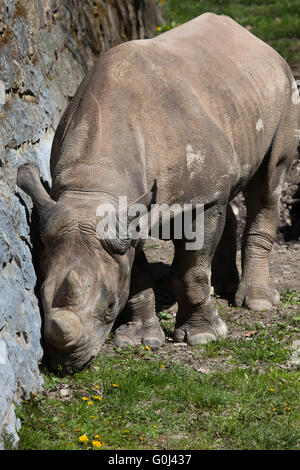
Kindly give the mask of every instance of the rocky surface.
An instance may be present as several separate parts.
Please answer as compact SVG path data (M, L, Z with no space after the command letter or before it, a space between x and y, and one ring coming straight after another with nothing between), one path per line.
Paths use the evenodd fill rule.
M36 289L35 243L32 244L35 231L31 200L16 187L16 170L22 163L34 161L39 164L43 180L50 185L49 158L53 135L62 113L77 89L79 84L96 57L111 47L127 40L149 37L162 18L154 0L36 0L1 0L0 5L0 448L5 447L5 440L10 439L15 446L18 440L17 431L20 424L15 413L15 405L30 394L40 390L42 383L37 366L42 357L40 338L41 319Z

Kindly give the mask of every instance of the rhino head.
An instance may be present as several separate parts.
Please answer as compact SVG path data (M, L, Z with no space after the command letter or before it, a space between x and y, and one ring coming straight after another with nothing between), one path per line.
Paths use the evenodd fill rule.
M75 193L62 195L57 202L52 200L41 183L38 166L27 164L19 168L17 182L18 186L30 195L39 214L41 239L45 248L41 256L41 268L44 281L41 288L41 297L44 313L44 330L43 334L45 355L48 363L52 369L66 372L83 368L97 354L112 328L115 319L125 306L129 294L131 270L135 252L135 241L129 238L121 239L101 239L97 230L97 209L100 199L93 193L84 195ZM149 204L153 196L152 191L142 197L141 202Z

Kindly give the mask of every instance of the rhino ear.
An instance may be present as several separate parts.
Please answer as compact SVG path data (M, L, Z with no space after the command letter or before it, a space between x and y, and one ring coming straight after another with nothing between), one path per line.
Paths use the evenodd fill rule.
M130 245L131 246L135 247L139 239L143 239L146 235L147 237L150 227L150 219L151 205L155 204L156 200L157 188L157 183L155 179L154 184L149 192L144 194L130 205L128 209L127 219L128 223L128 227L127 227L130 240L131 240Z
M139 205L144 206L147 210L147 212L150 212L151 208L151 204L153 204L156 202L157 188L157 180L155 180L153 185L151 189L136 200L129 206L128 213L129 215L134 205ZM130 217L132 216L128 215L129 219L130 220L132 220L136 217Z
M40 215L47 209L53 205L55 205L55 203L50 197L43 186L40 180L40 174L38 166L34 164L30 163L31 164L26 164L19 167L17 177L17 185L25 192L30 196L32 200Z
M136 200L128 207L126 220L127 224L127 228L126 233L129 235L123 240L122 240L125 245L127 244L127 250L130 246L135 247L140 239L147 237L150 227L150 219L151 205L156 202L157 187L157 183L156 179L151 189L151 190L144 194Z
M152 205L156 199L157 186L156 181L150 191L144 194L136 200L123 212L114 212L113 207L111 212L108 210L105 215L100 224L97 225L97 231L98 235L106 249L115 254L123 255L128 251L130 247L135 247L139 238L143 238L139 235L144 233L145 227L146 225L148 228L148 215ZM139 225L142 220L143 217L143 230L140 230Z

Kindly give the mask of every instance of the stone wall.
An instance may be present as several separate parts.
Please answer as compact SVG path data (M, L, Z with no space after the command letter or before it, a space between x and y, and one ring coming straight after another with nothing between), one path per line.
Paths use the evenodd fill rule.
M40 338L41 319L36 284L35 244L31 200L16 187L16 170L22 163L34 161L39 164L43 180L50 184L49 159L53 136L61 115L96 56L113 46L126 40L149 37L162 19L155 0L0 0L0 448L5 447L5 438L11 434L15 446L18 440L17 433L20 424L15 414L15 404L41 390L42 383L38 365L42 357Z

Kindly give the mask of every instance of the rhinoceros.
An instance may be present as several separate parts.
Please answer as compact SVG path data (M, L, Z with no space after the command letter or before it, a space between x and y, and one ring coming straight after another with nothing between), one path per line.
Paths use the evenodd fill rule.
M174 341L195 345L225 337L228 329L211 301L211 281L219 292L232 295L236 305L255 310L270 309L280 301L279 293L272 285L269 272L269 257L276 232L281 190L286 172L297 154L299 118L297 87L288 65L273 49L229 17L207 13L151 39L130 41L114 47L100 57L85 78L67 108L56 130L51 153L52 188L49 196L41 183L38 166L26 164L18 169L17 183L32 199L39 214L41 235L44 246L41 263L44 280L41 290L44 315L44 344L50 367L67 371L84 367L99 351L110 332L118 315L126 308L125 321L114 331L117 346L144 344L152 349L161 347L165 338L156 314L151 270L144 252L144 237L134 239L130 237L102 238L97 229L97 208L102 204L109 204L116 209L118 224L129 224L130 216L118 214L118 199L125 196L130 204L139 201L150 211L153 204L201 204L204 209L204 241L199 249L186 249L186 239L173 238L175 253L171 268L172 285L178 306L174 335ZM240 277L236 264L236 222L230 201L242 190L247 208L247 220L242 242L242 269Z

